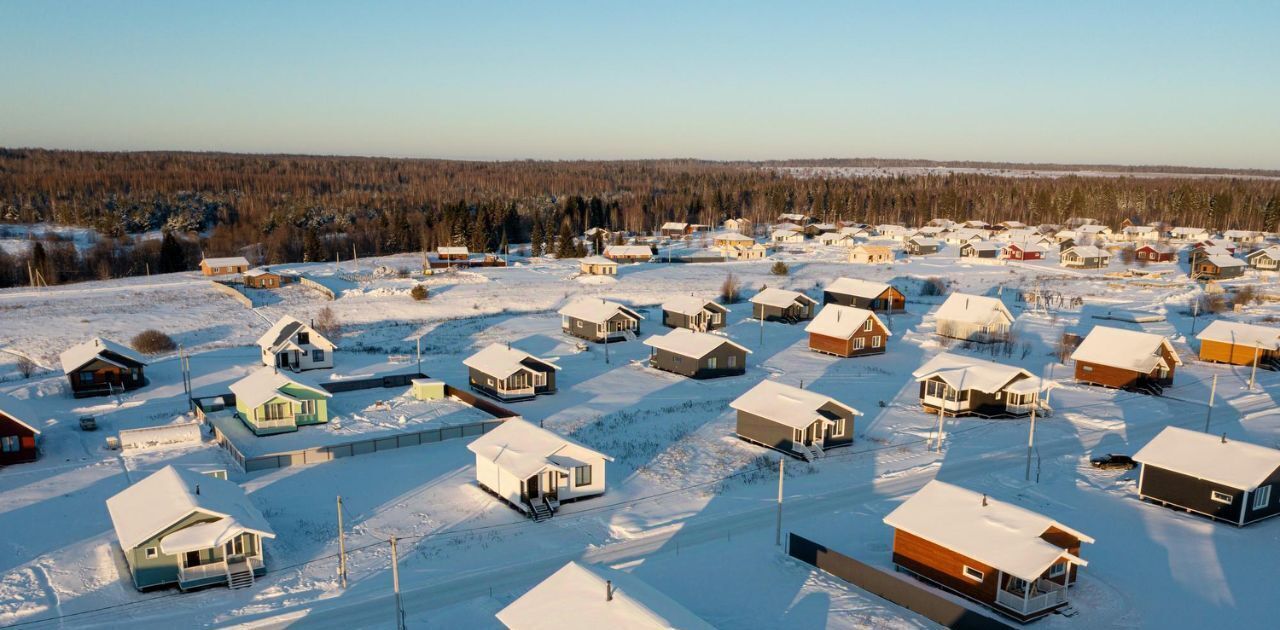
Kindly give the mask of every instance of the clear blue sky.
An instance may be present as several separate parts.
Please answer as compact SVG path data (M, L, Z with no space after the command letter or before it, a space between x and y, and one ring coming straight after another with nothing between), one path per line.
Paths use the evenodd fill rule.
M250 2L2 0L0 6L0 145L88 149L177 149L477 158L582 158L693 157L720 159L870 157L1161 164L1280 168L1280 2L726 2Z

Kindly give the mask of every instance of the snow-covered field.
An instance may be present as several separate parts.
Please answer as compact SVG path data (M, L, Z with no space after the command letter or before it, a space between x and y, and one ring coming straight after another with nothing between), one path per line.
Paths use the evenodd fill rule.
M1202 290L1182 280L1164 287L1058 268L1055 263L968 264L944 253L875 267L847 265L842 250L805 245L756 263L623 265L616 279L578 278L576 262L536 259L513 266L410 278L374 278L374 266L417 267L416 255L373 259L338 272L332 264L294 265L294 270L331 277L340 297L331 303L304 287L288 286L253 312L215 291L197 274L177 274L0 293L0 371L0 391L33 401L48 416L41 461L0 471L0 625L86 627L129 625L144 628L220 626L393 627L389 535L401 538L400 577L410 627L497 627L493 614L570 559L608 564L635 573L718 628L933 627L931 622L785 557L774 544L777 455L734 438L729 402L765 377L825 393L861 410L856 443L812 464L787 461L785 527L871 563L889 567L891 533L880 519L934 475L1040 511L1098 539L1082 551L1089 564L1070 596L1081 614L1038 621L1043 628L1270 626L1280 611L1270 576L1280 560L1280 519L1239 530L1137 501L1132 474L1095 472L1086 461L1092 452L1133 452L1167 424L1203 428L1211 378L1219 375L1212 430L1274 447L1280 442L1279 376L1265 371L1250 391L1248 370L1198 363L1186 304ZM59 351L96 333L124 342L143 329L158 327L190 351L196 395L217 394L257 365L255 341L280 314L307 320L329 305L343 325L336 371L351 374L382 372L392 355L414 355L421 339L423 371L457 386L466 382L462 358L494 341L558 360L558 393L507 407L613 456L606 496L566 505L554 519L536 525L476 487L465 439L245 475L213 444L123 454L103 449L103 438L119 430L189 420L176 357L157 356L147 371L152 384L121 399L71 399L56 364ZM577 295L616 299L642 309L643 337L663 331L658 303L682 292L713 298L730 271L742 280L748 296L765 284L810 292L842 275L892 282L908 294L907 314L893 316L888 354L844 360L807 351L803 327L751 321L749 304L733 305L727 334L751 349L746 376L691 381L641 365L649 350L638 341L585 348L561 334L558 308ZM279 534L267 544L269 571L252 589L136 592L127 579L104 504L105 498L167 464L227 467ZM922 278L943 277L953 289L1002 297L1017 316L1015 352L999 359L1060 382L1050 401L1056 413L1037 424L1036 483L1024 481L1027 420L948 419L942 452L925 448L936 418L920 413L910 372L941 350L974 355L979 349L938 343L930 312L942 298L919 296ZM1062 330L1091 324L1092 313L1119 308L1160 312L1168 320L1143 326L1170 336L1186 364L1166 396L1156 398L1074 384L1052 353ZM394 389L340 395L333 412L340 422L392 423L421 411ZM1083 306L1048 312L1025 312L1015 295L1033 288L1083 300ZM343 496L350 583L344 591L337 582L335 496ZM1280 307L1266 304L1225 316L1246 322L1280 315ZM14 371L13 355L28 356L49 370L24 380ZM97 414L102 431L85 434L72 425L82 413ZM407 293L419 281L430 286L430 300L415 303ZM787 261L789 276L769 275L773 260ZM1274 277L1233 281L1274 285Z

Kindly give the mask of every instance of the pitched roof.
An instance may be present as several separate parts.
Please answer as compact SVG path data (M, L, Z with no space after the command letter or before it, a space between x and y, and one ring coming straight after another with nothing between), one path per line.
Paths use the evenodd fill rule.
M280 318L267 332L260 336L256 343L259 347L274 352L290 344L295 334L304 331L308 333L310 344L331 349L336 349L336 345L310 326L290 316L286 315Z
M467 448L479 457L491 462L519 478L524 479L549 467L566 471L573 467L588 464L590 459L601 457L612 462L611 457L517 417L506 420L499 426L472 441Z
M935 313L935 320L953 321L983 325L991 324L996 322L1011 323L1014 319L1011 313L999 299L962 293L952 293L944 302Z
M1017 382L1019 392L1028 392L1039 391L1048 385L1025 369L989 361L941 352L911 374L918 382L938 377L956 390L976 390L987 393L994 393L1002 390L1020 376L1027 377Z
M662 230L683 230L690 224L682 222L665 222L661 227Z
M862 328L865 322L870 319L878 323L885 331L885 336L892 336L884 322L873 312L869 310L831 303L824 306L809 324L805 328L805 332L842 339L849 339Z
M266 267L256 267L258 268L251 269L244 272L244 276L249 277L258 277L266 275L281 275L281 274Z
M719 234L714 237L714 240L719 241L726 241L749 242L753 243L755 242L754 238L734 232L729 232L731 233Z
M620 312L638 320L646 319L633 309L618 303L596 298L579 298L559 309L559 314L581 320L596 323L602 323L608 320Z
M729 312L728 308L712 300L697 297L689 295L673 297L662 304L661 308L665 311L682 314L688 316L693 316L698 314L704 310L716 310L722 312Z
M469 255L468 247L458 246L441 246L437 248L437 253L440 255Z
M231 392L236 396L237 403L243 402L249 407L256 407L278 396L289 396L280 390L287 385L292 385L310 390L327 398L331 398L332 394L300 375L287 375L276 368L263 366L257 369L234 383L230 387Z
M1175 252L1175 248L1167 244L1166 243L1155 243L1147 243L1137 248L1137 250L1149 249L1161 254L1167 254Z
M202 259L202 263L210 267L224 267L243 266L248 267L250 264L246 258L242 256L237 256L233 257L224 257L206 258Z
M580 264L591 265L601 265L616 266L617 262L602 256L587 256L579 260Z
M1162 357L1159 351L1163 346L1172 357L1175 365L1183 365L1171 343L1163 336L1143 332L1103 326L1094 326L1071 356L1073 360L1099 364L1144 373L1148 373L1155 369Z
M493 343L473 354L463 361L464 365L496 378L504 379L527 367L523 362L530 360L557 370L562 368L550 362L523 351L511 348L506 345L498 343Z
M1280 330L1272 327L1218 319L1212 322L1195 337L1201 341L1208 340L1238 345L1253 347L1271 351L1280 350Z
M935 247L939 246L939 241L933 238L917 236L911 238L910 242L922 247Z
M1074 246L1065 251L1062 255L1073 254L1082 258L1091 258L1110 257L1109 253L1099 247L1088 245L1090 246Z
M110 358L106 354L114 355L126 363L132 362L144 367L148 363L131 349L113 341L99 337L95 337L70 348L60 354L60 362L65 374L69 374L98 358L125 367L130 367Z
M1245 262L1229 254L1212 254L1208 256L1208 261L1215 266L1221 268L1228 268L1245 266Z
M644 245L612 245L606 247L604 253L606 257L614 256L627 257L641 257L645 256L652 257L653 253L652 249L648 246Z
M1051 566L1065 559L1083 566L1086 562L1040 537L1050 528L1061 530L1087 543L1094 543L1093 539L1048 517L1015 505L987 497L979 493L934 479L886 516L882 521L893 527L1025 580L1035 580Z
M274 538L275 534L267 520L252 503L241 487L230 481L207 476L195 471L167 466L109 498L106 503L118 539L124 549L133 549L192 513L197 511L232 520L242 528L251 530L269 538Z
M1222 437L1172 426L1168 426L1133 456L1134 461L1251 492L1266 481L1280 466L1280 450L1240 441L1226 440Z
M963 245L961 249L968 248L974 251L998 251L1002 248L1000 244L988 241L980 241L976 242L970 242Z
M891 249L887 246L881 245L859 244L854 246L851 251L860 251L870 255L892 255Z
M888 284L844 277L840 277L825 287L825 291L838 294L851 296L864 299L874 299L893 288Z
M764 380L729 404L731 408L765 418L774 422L794 428L804 428L823 418L818 411L821 407L831 404L837 406L854 415L862 415L861 412L832 398L807 390L769 380Z
M652 336L644 340L645 345L693 358L700 358L726 344L730 345L747 353L751 353L750 350L724 336L701 332L697 332L683 328L678 328L660 336Z
M748 300L754 304L760 304L782 308L786 308L794 304L803 303L816 304L815 300L800 292L770 287L764 289Z
M512 630L594 630L603 628L632 629L637 630L678 628L692 630L712 630L713 627L664 594L631 574L597 565L584 565L573 560L497 613L497 619ZM607 582L613 585L612 601L606 598Z
M1265 248L1253 251L1246 255L1246 258L1251 260L1258 256L1265 255L1270 258L1276 260L1280 260L1280 245L1273 245Z
M0 393L0 413L37 434L42 433L37 426L39 416L32 405L25 401L17 399L9 395Z

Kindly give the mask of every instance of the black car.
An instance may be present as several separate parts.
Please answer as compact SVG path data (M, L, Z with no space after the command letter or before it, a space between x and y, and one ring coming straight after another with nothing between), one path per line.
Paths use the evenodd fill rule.
M1106 454L1091 458L1090 462L1093 467L1105 470L1129 470L1135 468L1137 463L1129 456L1121 454Z

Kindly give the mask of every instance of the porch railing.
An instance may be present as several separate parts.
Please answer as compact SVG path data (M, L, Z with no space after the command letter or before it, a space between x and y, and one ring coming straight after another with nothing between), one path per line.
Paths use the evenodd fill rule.
M1066 587L1044 579L1038 579L1035 584L1039 594L1026 597L1022 594L1011 592L1001 588L997 590L997 603L1003 606L1021 614L1029 614L1041 611L1062 604L1066 602Z
M923 399L924 404L937 408L939 407L948 411L967 411L969 408L969 401L965 400L949 400L939 397L926 395Z
M179 566L179 584L185 584L217 578L228 579L228 565L225 559L214 562L190 567ZM263 562L260 556L245 556L242 561L255 571L263 567Z

